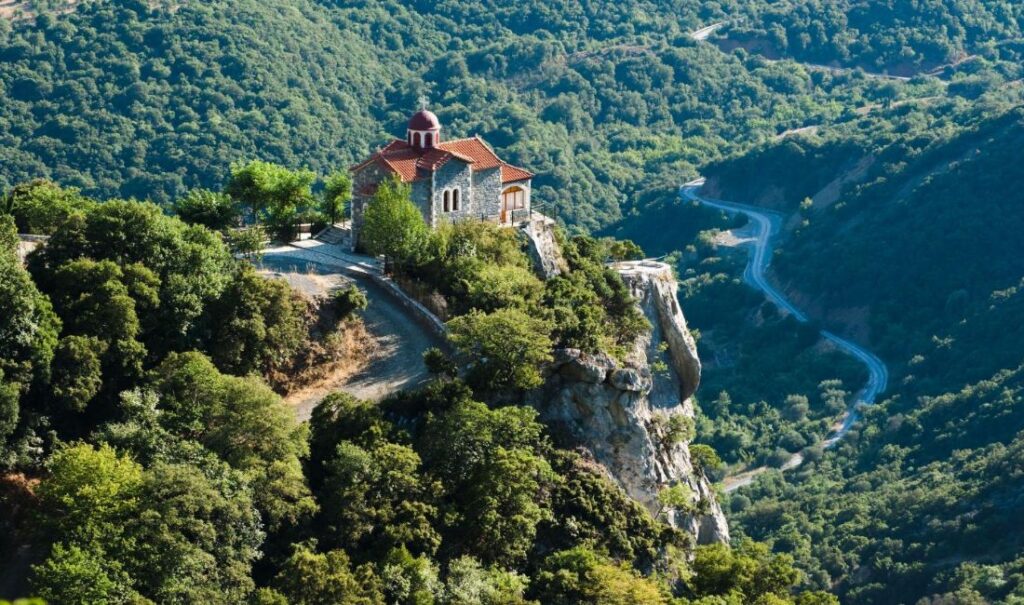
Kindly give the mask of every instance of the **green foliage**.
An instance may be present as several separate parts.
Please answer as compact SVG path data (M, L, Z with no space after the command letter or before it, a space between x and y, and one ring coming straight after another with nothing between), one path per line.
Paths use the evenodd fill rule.
M687 583L690 590L702 595L720 595L746 602L755 602L770 595L780 598L780 602L787 603L791 586L799 579L799 573L792 566L792 558L786 555L773 555L765 546L743 541L733 548L718 544L697 547L695 559L692 564L693 575Z
M535 309L544 289L544 284L529 268L513 265L481 264L471 277L468 285L466 303L475 309L485 312L490 312L505 308L516 308L526 310Z
M369 306L369 301L365 293L355 285L353 284L338 290L333 295L333 300L335 307L335 314L338 320L343 320L348 318L357 311L363 311Z
M539 531L545 538L545 543L555 550L570 548L579 543L585 543L611 555L614 559L632 563L636 569L649 569L663 562L666 553L674 549L686 549L691 537L678 530L670 530L608 478L603 468L573 453L559 451L548 457L554 469L564 479L555 484L551 498L553 515L541 524Z
M127 382L140 377L147 352L141 340L143 327L139 316L155 311L159 304L159 278L148 268L140 264L127 265L123 269L110 260L97 261L83 258L64 263L52 274L53 286L50 292L57 313L65 319L64 332L90 338L96 343L87 354L80 345L77 354L95 356L102 349L102 367L113 385L123 385Z
M528 585L528 579L520 574L495 568L485 568L476 560L471 557L465 556L454 560L449 564L443 604L452 605L526 605L524 594Z
M400 603L410 603L416 605L430 605L434 603L437 596L441 596L443 588L439 580L436 567L427 556L413 557L404 547L392 550L382 561L380 575L387 602Z
M611 260L616 261L623 261L640 260L644 258L644 253L641 247L631 240L615 240L609 247L608 255Z
M363 212L363 224L360 234L361 240L359 244L372 254L385 256L401 268L421 251L428 237L428 229L420 211L411 201L409 185L402 183L396 178L382 182Z
M377 579L367 566L353 570L348 556L342 550L333 550L326 553L316 553L310 545L297 544L291 555L284 563L274 582L275 587L285 596L291 605L317 605L323 603L336 603L340 605L372 605L385 602Z
M28 391L33 384L46 380L49 376L49 366L54 354L61 323L48 298L38 290L29 275L21 266L12 250L0 250L0 370L5 376L5 415L10 423L17 417L17 406L10 403ZM5 242L13 236L14 228L8 219L0 222Z
M0 203L0 209L14 217L19 232L29 234L52 235L73 213L85 211L93 202L83 197L76 188L63 188L49 180L37 180L13 187Z
M578 547L553 554L546 559L531 593L544 603L591 603L603 605L625 605L629 604L648 605L668 603L668 599L658 585L624 566L620 566L585 547Z
M97 263L110 261L126 272L131 264L144 266L158 278L158 305L149 309L139 321L144 330L141 342L151 354L161 354L170 350L200 347L208 336L205 330L216 323L210 315L212 303L219 298L232 275L233 261L219 237L203 228L187 226L179 220L166 216L155 205L126 201L109 201L92 207L84 214L66 222L40 251L30 259L29 268L36 282L44 292L55 292L62 288L74 288L74 284L59 283L56 275L66 263L88 259Z
M752 48L767 47L773 53L780 53L813 63L829 64L836 62L873 71L889 71L900 74L913 74L927 71L938 65L955 61L966 53L993 45L994 41L1006 41L1021 38L1024 17L1019 6L998 0L983 0L970 4L970 19L966 15L967 4L957 1L930 2L920 6L862 4L846 0L827 2L803 0L784 7L762 2L736 3L742 13L726 31L729 37L749 43ZM1008 56L1013 56L1013 50L1008 49Z
M233 253L242 255L246 259L259 261L262 257L262 251L268 239L266 231L261 225L253 225L248 227L229 231L226 238Z
M631 345L640 334L649 328L649 324L637 307L633 298L617 273L603 264L611 254L610 249L618 245L614 240L596 239L584 236L562 240L562 252L571 269L569 273L547 281L545 301L553 310L556 338L567 345L589 350L603 349L613 351L620 347Z
M694 465L701 469L705 473L710 474L715 473L724 467L724 463L712 447L702 444L689 444L689 452Z
M205 189L192 189L185 196L174 203L174 211L185 223L202 225L213 230L222 231L236 225L240 217L240 213L236 204L227 194L219 193Z
M299 213L309 208L313 203L311 187L316 178L315 172L307 170L293 171L275 164L258 160L245 163L238 162L231 166L231 175L224 192L237 202L248 208L256 219L265 221L271 233L280 240L286 242L295 239Z
M53 377L51 383L52 394L66 410L81 412L86 409L89 403L98 393L103 384L101 360L108 347L108 343L92 336L81 336L69 335L59 341L52 363Z
M305 318L307 303L283 281L266 279L258 274L251 267L243 266L236 271L212 310L219 321L214 329L210 348L212 357L219 366L232 373L243 374L254 372L268 373L290 360L305 337L308 329Z
M91 546L101 546L100 541L111 528L127 521L138 505L143 478L142 468L137 464L106 445L96 449L88 445L80 444L65 448L55 453L49 464L49 477L39 485L38 494L44 510L48 511L50 523L53 531L65 539Z
M209 360L200 353L170 354L155 371L155 388L165 411L160 420L168 430L199 442L233 467L245 473L254 487L253 502L263 515L266 525L272 532L297 525L314 513L316 506L306 486L299 460L308 453L305 429L296 423L290 410L286 409L280 397L254 377L242 378L220 374Z
M552 482L555 478L548 463L542 458L524 449L507 450L498 446L483 472L470 484L467 495L468 505L464 510L463 539L479 545L470 551L483 561L509 567L524 560L536 537L537 525L547 514L545 503Z
M308 164L319 172L355 161L355 153L379 140L379 130L367 108L383 102L385 74L373 47L333 23L331 13L306 2L294 10L247 0L244 4L230 3L184 6L102 2L16 24L3 35L5 65L11 62L0 78L8 100L2 111L4 146L0 186L36 177L49 177L97 196L146 197L165 204L198 187L220 187L232 163L258 152L261 158L288 165ZM74 39L90 39L89 49L80 49ZM301 47L305 55L299 68L294 52ZM40 105L41 94L50 101Z
M687 512L693 512L696 508L693 492L687 484L681 482L674 485L660 489L657 496L662 512L670 510L677 510Z
M339 444L335 455L326 465L326 475L322 491L324 516L332 542L362 557L379 557L397 547L410 548L413 552L433 555L440 543L440 537L432 526L438 513L434 502L439 495L440 486L420 474L421 459L412 448L383 441L368 449L344 440Z
M38 595L50 603L87 604L110 604L126 602L138 595L132 591L130 577L118 566L111 565L104 553L86 551L76 545L66 547L61 544L56 544L45 562L34 568L34 583L38 588Z
M542 382L538 365L550 359L552 344L550 336L551 325L542 319L533 317L517 309L501 309L490 314L474 311L464 316L453 319L448 325L450 331L449 338L468 363L468 381L478 388L493 390L508 388L527 389L539 386Z
M324 183L323 199L321 205L321 211L332 224L338 222L344 214L352 196L352 184L350 175L344 171L337 171L327 176Z
M16 428L19 417L19 384L5 381L2 370L0 370L0 438L0 442L5 443L7 438Z
M453 378L457 376L458 372L458 368L455 362L450 356L440 349L435 347L432 347L423 352L424 363L431 374Z

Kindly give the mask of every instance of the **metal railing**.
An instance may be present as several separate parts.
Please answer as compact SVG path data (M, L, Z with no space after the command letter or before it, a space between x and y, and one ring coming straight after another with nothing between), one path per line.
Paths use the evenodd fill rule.
M554 204L547 202L532 202L529 208L508 210L502 214L494 215L481 214L479 217L481 222L495 222L506 225L518 225L542 218L546 218L557 222L558 218L558 208Z

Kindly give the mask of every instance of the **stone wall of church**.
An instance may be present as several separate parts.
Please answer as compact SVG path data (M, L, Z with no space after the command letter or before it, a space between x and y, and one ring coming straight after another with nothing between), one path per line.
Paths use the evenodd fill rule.
M483 216L489 219L496 219L500 214L500 196L502 187L500 173L500 168L496 168L474 172L473 179L474 200L475 210L474 214L478 217Z
M432 200L434 225L479 216L476 208L475 191L472 185L472 171L469 165L456 159L451 159L435 171L433 175L433 193ZM459 189L459 210L444 211L443 197L445 191L452 192Z
M431 192L431 183L430 179L423 179L411 182L411 198L413 202L420 210L423 215L425 221L428 225L432 224L432 220L431 211L432 207Z

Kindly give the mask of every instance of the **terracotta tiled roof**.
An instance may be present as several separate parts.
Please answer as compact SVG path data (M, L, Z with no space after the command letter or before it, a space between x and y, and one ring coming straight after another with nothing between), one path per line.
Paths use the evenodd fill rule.
M406 183L426 177L454 158L470 164L474 170L488 170L501 166L501 179L503 183L528 179L535 176L530 172L503 162L485 142L478 137L468 138L441 142L435 149L419 150L400 139L395 139L373 154L369 159L352 167L351 171L358 171L377 161L387 169L395 173Z
M497 167L503 163L493 151L478 137L462 139L441 142L438 146L441 149L472 158L473 162L473 168L476 170L485 170Z
M502 164L501 169L501 182L506 183L524 180L532 178L534 174L524 169L508 164Z

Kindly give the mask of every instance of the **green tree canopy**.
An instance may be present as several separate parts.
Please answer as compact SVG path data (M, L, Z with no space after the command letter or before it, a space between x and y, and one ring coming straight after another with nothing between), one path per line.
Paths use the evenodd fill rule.
M438 514L435 502L440 494L440 486L422 474L420 457L409 447L385 442L379 443L369 450L349 442L338 444L336 454L327 466L327 475L323 489L323 514L338 545L353 553L358 553L359 558L385 553L396 547L405 547L417 553L432 555L440 544L440 534L432 527Z
M203 189L194 189L174 203L174 211L185 223L202 225L213 230L222 231L237 224L241 215L235 202L226 194Z
M36 180L12 188L0 204L0 211L4 211L14 217L19 233L51 235L74 213L86 210L93 202L83 197L77 188L63 188L50 180Z
M530 389L539 386L542 381L539 369L540 364L550 360L552 346L550 322L532 316L518 309L507 308L488 313L474 311L450 321L448 325L452 342L469 365L468 381L479 388L496 390L506 388Z
M224 191L238 202L249 207L257 219L263 218L276 236L286 241L292 239L299 212L310 207L313 202L311 187L316 179L315 173L307 170L291 170L279 165L258 160L245 163L236 163L231 166L231 176Z
M321 210L331 223L336 223L341 219L352 196L352 182L349 173L343 169L331 174L325 179Z
M421 212L411 201L411 191L409 186L394 178L382 182L365 208L359 244L375 255L383 255L398 264L399 268L418 254L426 243L429 232Z

